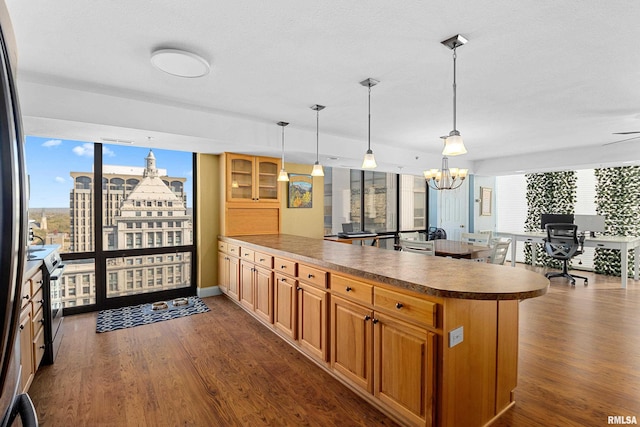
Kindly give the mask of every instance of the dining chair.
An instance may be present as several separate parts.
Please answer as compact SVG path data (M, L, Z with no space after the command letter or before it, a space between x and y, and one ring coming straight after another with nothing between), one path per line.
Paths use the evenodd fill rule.
M482 246L489 246L490 235L483 233L461 233L461 241L472 244Z
M503 265L510 245L512 239L492 239L490 243L492 250L490 254L487 259L487 263Z
M423 255L435 256L435 242L433 241L418 240L400 239L400 250L406 252L411 252L425 254Z

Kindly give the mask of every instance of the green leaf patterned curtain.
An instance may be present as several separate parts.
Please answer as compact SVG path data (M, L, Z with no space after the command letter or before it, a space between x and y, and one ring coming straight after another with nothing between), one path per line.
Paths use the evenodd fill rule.
M595 169L596 183L596 211L598 215L606 216L606 235L640 236L640 166ZM595 249L594 268L595 273L621 276L620 251L608 249ZM630 252L628 260L629 264L629 276L633 275L633 252Z
M525 225L525 231L540 231L540 218L542 213L555 214L573 214L576 201L577 175L575 171L525 174L527 184L526 197L528 207ZM533 245L536 251L537 265L555 268L561 268L561 262L546 255L543 245ZM525 262L530 265L532 261L532 244L525 243Z

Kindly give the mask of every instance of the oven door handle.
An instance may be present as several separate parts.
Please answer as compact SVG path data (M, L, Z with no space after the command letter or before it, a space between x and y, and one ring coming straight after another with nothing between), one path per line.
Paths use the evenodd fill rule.
M60 276L62 276L63 273L66 267L66 265L64 264L59 264L56 268L51 274L50 276L50 280L55 281L59 280Z

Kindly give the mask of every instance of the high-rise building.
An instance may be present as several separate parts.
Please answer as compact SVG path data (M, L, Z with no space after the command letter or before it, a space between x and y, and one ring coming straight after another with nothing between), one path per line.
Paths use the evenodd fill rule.
M153 152L149 151L144 168L121 166L104 166L102 179L103 224L102 228L103 246L104 250L136 249L188 245L192 244L192 217L187 211L184 185L186 178L168 177L165 170L158 170ZM111 258L107 260L107 296L112 297L190 286L190 253L179 253ZM75 184L70 193L71 252L93 251L94 237L93 173L71 172ZM91 261L85 262L69 263L62 280L63 303L65 307L95 303L95 263Z

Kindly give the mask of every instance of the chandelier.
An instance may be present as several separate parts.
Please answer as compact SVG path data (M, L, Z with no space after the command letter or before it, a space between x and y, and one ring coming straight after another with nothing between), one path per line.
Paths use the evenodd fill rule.
M448 157L444 156L442 159L442 169L431 169L423 172L426 180L429 187L435 190L452 190L460 187L467 176L468 169L450 168L448 166Z

